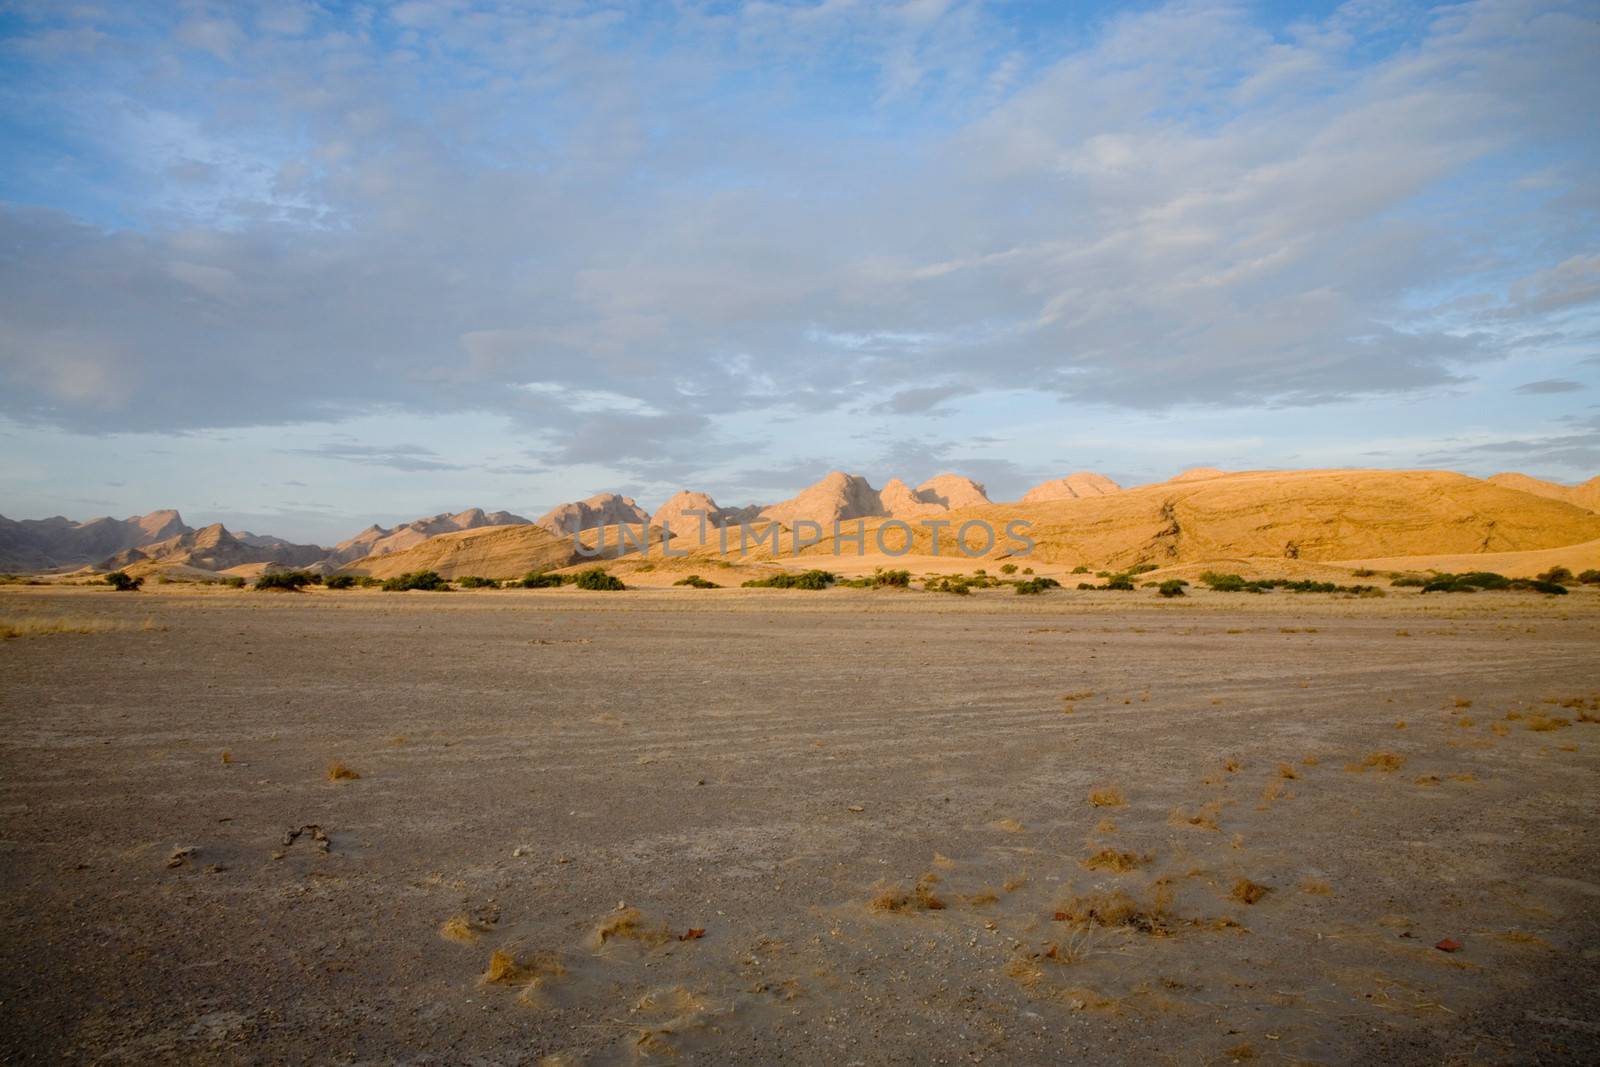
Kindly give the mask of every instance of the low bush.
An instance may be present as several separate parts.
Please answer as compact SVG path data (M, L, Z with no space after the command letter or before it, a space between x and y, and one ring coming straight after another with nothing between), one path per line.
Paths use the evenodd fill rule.
M1126 573L1131 576L1135 576L1159 569L1159 565L1152 563L1140 563L1128 569Z
M620 591L627 588L623 582L600 567L595 567L583 571L577 574L574 580L574 584L581 589L593 591Z
M961 576L942 576L929 579L924 583L924 590L932 592L942 592L957 595L970 595L970 584Z
M324 583L325 587L331 590L340 590L352 588L358 583L355 576L343 574L327 576Z
M886 587L909 588L911 577L909 570L885 570L879 567L873 575L841 582L840 584L855 588L882 588Z
M1581 584L1587 585L1600 584L1600 570L1592 569L1588 569L1583 571L1576 576L1576 581Z
M1000 569L1001 573L1007 575L1015 574L1019 568L1015 564L1009 563L1001 565Z
M1411 575L1402 575L1392 578L1390 583L1392 587L1400 587L1404 588L1409 587L1420 588L1428 585L1428 579L1419 576Z
M1136 587L1132 579L1125 575L1117 575L1110 578L1103 588L1108 590L1129 591L1133 591Z
M1015 590L1018 595L1038 595L1049 589L1061 587L1057 580L1049 577L1041 576L1029 579L1017 581L1015 585Z
M719 584L702 578L697 575L690 575L674 582L674 586L690 586L701 589L722 588Z
M385 580L382 584L383 591L449 591L450 587L447 581L435 571L427 571L410 572Z
M475 575L469 575L456 580L457 585L464 589L487 588L500 589L500 581Z
M1536 576L1537 580L1549 583L1556 584L1571 582L1574 577L1573 572L1567 567L1557 565Z
M1181 579L1170 579L1160 583L1158 590L1160 596L1169 598L1184 596L1184 587L1189 584Z
M129 576L125 571L118 570L105 575L103 581L115 590L120 592L131 591L138 591L143 583L143 579Z
M263 590L297 591L308 585L321 583L322 577L305 571L273 571L261 574L255 581L255 589Z
M562 576L545 572L533 571L524 576L517 584L524 588L554 588L565 584Z
M1079 564L1072 569L1071 573L1075 575L1080 574L1085 574L1089 573L1089 569L1087 566Z
M830 572L818 569L814 569L801 572L784 572L772 575L766 578L745 580L741 585L746 588L772 588L814 590L823 590L837 581L837 577Z

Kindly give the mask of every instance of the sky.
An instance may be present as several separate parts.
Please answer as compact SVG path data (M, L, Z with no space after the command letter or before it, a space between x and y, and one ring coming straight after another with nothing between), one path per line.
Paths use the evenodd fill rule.
M12 518L118 516L177 506L187 519L329 544L369 524L476 506L534 516L559 502L616 490L651 508L682 487L708 491L724 506L781 499L833 469L916 482L947 470L974 476L999 500L1075 470L1095 470L1132 485L1190 468L1443 467L1483 475L1509 469L1574 482L1600 470L1600 3L1072 4L997 0L549 0L407 0L401 3L0 1L0 512Z

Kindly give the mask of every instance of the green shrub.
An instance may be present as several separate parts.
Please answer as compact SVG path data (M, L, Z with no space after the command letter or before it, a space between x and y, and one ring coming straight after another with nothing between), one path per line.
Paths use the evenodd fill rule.
M500 588L500 581L475 575L469 575L458 579L457 583L462 589L491 588L496 589Z
M1576 576L1576 582L1587 585L1594 584L1600 584L1600 570L1592 569L1588 569L1583 571Z
M337 574L326 577L324 585L331 590L338 590L349 589L356 585L356 576L344 574Z
M1541 578L1537 578L1533 580L1520 580L1514 583L1514 588L1525 589L1531 589L1538 592L1551 595L1565 595L1569 592L1563 585Z
M143 583L143 579L129 576L125 571L118 570L105 575L103 580L116 591L123 592L138 591Z
M1089 573L1089 569L1087 566L1079 564L1072 569L1071 573L1075 575L1080 574L1085 574Z
M722 588L719 584L702 578L697 575L690 575L674 582L674 586L690 586L701 589Z
M1407 587L1420 588L1428 584L1429 579L1414 575L1402 575L1391 579L1390 583L1392 587Z
M1377 573L1373 570L1364 568L1353 569L1352 576L1357 577L1372 577Z
M1128 569L1126 573L1131 576L1135 576L1153 571L1159 569L1159 565L1152 563L1140 563Z
M1214 591L1227 592L1235 592L1244 591L1247 583L1243 577L1237 574L1206 571L1199 574L1199 581Z
M855 588L882 588L887 587L908 588L912 577L908 570L885 570L878 567L873 575L841 582L840 584Z
M1018 568L1015 564L1009 563L1001 565L1000 570L1002 574L1009 575L1016 573Z
M830 572L818 569L813 569L802 572L784 572L772 575L766 578L745 580L741 585L747 588L773 588L815 590L823 590L837 581L837 577Z
M255 584L256 590L274 590L297 591L307 585L313 584L314 576L320 582L320 576L315 576L305 571L273 571L264 573L257 577Z
M1567 567L1557 565L1546 571L1537 575L1537 580L1554 584L1570 582L1574 579L1573 572Z
M591 591L620 591L627 588L623 582L600 567L594 567L578 573L574 579L574 583L578 588Z
M518 583L523 588L548 588L559 587L564 584L563 576L539 571L533 571L524 576Z
M1168 598L1185 596L1184 587L1189 584L1181 579L1170 579L1160 583L1158 587L1159 596Z
M435 571L408 572L384 581L381 588L385 591L408 591L412 590L429 591L449 591L450 587L447 581Z
M1034 570L1030 567L1026 568L1023 568L1022 573L1025 575L1034 575Z
M1128 577L1124 575L1117 575L1109 579L1104 588L1109 590L1132 591L1136 588L1135 583Z
M924 584L924 590L932 592L941 592L964 596L970 594L970 583L962 576L947 576L928 579Z
M1051 588L1060 588L1060 583L1052 578L1042 576L1015 582L1015 592L1020 595L1035 595L1040 594Z

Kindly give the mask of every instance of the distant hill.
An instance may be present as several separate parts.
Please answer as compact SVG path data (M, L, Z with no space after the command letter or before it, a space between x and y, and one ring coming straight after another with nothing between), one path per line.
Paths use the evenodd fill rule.
M1500 473L1487 478L1489 482L1536 495L1566 502L1600 514L1600 475L1585 482L1570 486L1517 473Z
M414 520L389 529L374 525L336 545L326 558L330 566L339 566L370 555L379 555L404 550L440 534L478 528L528 524L529 520L505 511L486 512L479 508L472 508L456 513L443 513Z
M559 505L536 520L536 524L554 534L571 534L598 527L620 524L648 524L651 517L630 498L613 493L602 493L583 500Z
M386 579L410 572L434 570L448 579L471 575L500 579L520 577L531 571L564 567L580 560L571 538L555 534L536 524L519 524L449 532L428 539L405 549L366 557L344 567L342 572Z
M135 573L158 571L173 567L218 572L248 564L271 563L290 568L306 566L322 560L328 551L317 545L298 545L275 538L252 537L254 544L232 534L221 524L213 524L198 530L190 530L164 540L123 550L99 562L97 568L103 570L123 569Z
M1079 472L1043 483L1029 490L1021 499L1022 504L1044 503L1048 501L1103 496L1121 492L1123 487L1111 479L1093 472Z
M1240 557L1272 557L1313 560L1522 551L1572 545L1600 538L1600 516L1571 505L1451 472L1424 471L1327 470L1217 474L1140 487L1105 496L969 508L952 517L987 520L1001 536L991 558L1005 554L1004 526L1011 519L1028 520L1035 543L1032 559L1113 569L1140 563L1166 564ZM931 549L930 533L918 531L913 552L926 555ZM825 538L808 552L832 555L831 539ZM957 555L947 530L939 554Z
M85 566L123 550L154 543L191 531L175 510L160 510L122 520L104 517L77 522L59 516L40 520L11 520L0 515L0 570L44 570Z

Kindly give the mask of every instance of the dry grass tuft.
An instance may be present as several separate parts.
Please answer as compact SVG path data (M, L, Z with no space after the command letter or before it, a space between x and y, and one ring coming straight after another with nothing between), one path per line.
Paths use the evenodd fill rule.
M1436 786L1442 783L1438 775L1429 774L1418 776L1415 780L1415 784L1422 786Z
M1110 834L1117 832L1117 825L1111 818L1102 818L1096 826L1095 832L1101 834Z
M463 944L475 943L485 931L467 915L457 915L445 921L439 929L439 934L444 939ZM491 971L495 966L493 956L491 962ZM497 957L505 954L496 952Z
M1095 807L1119 807L1125 804L1124 796L1116 786L1108 786L1092 790L1088 795L1089 803Z
M1399 730L1406 729L1408 724L1405 720L1397 720L1393 725L1394 729Z
M1538 732L1551 732L1569 727L1572 723L1568 718L1557 716L1534 715L1527 718L1524 725L1527 730Z
M1320 757L1314 754L1309 754L1301 759L1301 765L1309 767L1320 765Z
M485 984L508 985L524 985L544 979L564 975L567 969L554 954L541 953L526 961L519 960L512 953L502 950L495 950L491 955L488 967L481 980Z
M1254 905L1272 891L1271 887L1256 883L1247 878L1242 877L1237 879L1230 893L1233 899L1247 905Z
M1176 826L1187 826L1212 831L1219 831L1218 819L1222 804L1214 801L1199 808L1191 813L1180 807L1173 809L1169 816L1169 824Z
M1385 751L1381 751L1370 754L1359 763L1352 763L1345 766L1346 771L1354 773L1363 773L1369 769L1376 769L1385 773L1390 773L1400 770L1406 763L1406 756Z
M1305 894L1315 896L1331 896L1333 891L1331 886L1327 882L1306 876L1299 884L1300 891Z
M360 774L342 762L336 760L329 764L326 773L327 780L336 782L357 780L361 778Z
M909 892L898 886L888 886L881 889L868 903L868 908L873 911L898 914L920 911L937 911L946 909L946 903L934 893L932 887L940 880L936 874L930 872L923 875Z
M1278 773L1281 778L1286 779L1293 780L1298 778L1298 774L1292 766L1286 763L1281 763L1278 768Z
M1497 721L1490 724L1490 731L1497 736L1503 737L1508 735L1510 731L1509 725L1502 721Z
M228 765L234 762L232 754L230 750L223 750L221 753L220 760L223 765Z
M1157 936L1167 936L1171 920L1171 890L1163 879L1155 884L1153 897L1149 903L1143 903L1121 889L1076 896L1058 905L1053 919L1084 929L1096 926L1111 928L1126 928Z
M1241 768L1242 764L1237 758L1230 758L1224 761L1224 769L1228 774L1237 773Z
M63 634L87 634L128 629L125 624L114 620L89 617L39 617L29 616L0 621L0 640Z
M1453 702L1454 708L1468 708L1472 706L1473 702L1470 698L1456 697Z
M1019 834L1025 832L1025 827L1015 819L1005 818L996 821L990 824L994 828L1007 833Z
M1135 870L1149 862L1151 857L1128 851L1123 851L1110 848L1102 848L1081 861L1081 866L1091 870L1102 870L1120 874Z
M1474 727L1475 722L1470 716L1464 716L1457 720L1456 725L1461 728L1470 729Z
M624 907L608 915L595 926L592 937L595 948L601 948L611 941L630 940L649 946L659 945L674 940L674 936L665 924L658 926L647 926L640 911L635 908Z

